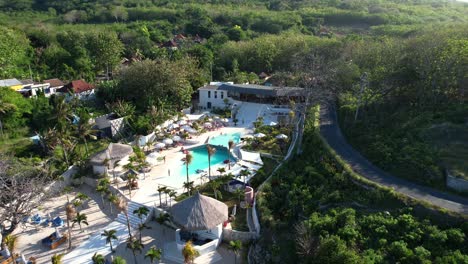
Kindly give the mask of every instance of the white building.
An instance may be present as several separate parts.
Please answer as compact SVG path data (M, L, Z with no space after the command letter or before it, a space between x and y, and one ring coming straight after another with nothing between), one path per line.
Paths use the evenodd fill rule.
M199 88L199 109L207 110L214 108L223 108L227 106L226 102L232 103L232 100L228 96L227 91L222 91L217 89L224 83L220 82L210 82L210 84ZM233 84L231 81L225 84ZM224 100L227 99L228 101Z

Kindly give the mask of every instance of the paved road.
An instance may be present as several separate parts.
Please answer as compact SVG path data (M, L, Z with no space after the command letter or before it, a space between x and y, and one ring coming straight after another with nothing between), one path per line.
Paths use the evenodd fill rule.
M468 215L468 198L442 192L435 189L415 184L411 182L391 175L383 171L372 164L357 151L352 148L346 141L338 125L337 120L336 112L333 106L327 105L322 105L320 115L320 133L328 143L345 161L349 163L353 170L368 179L372 181L385 186L394 188L394 190L415 199L425 201L442 208L455 212Z

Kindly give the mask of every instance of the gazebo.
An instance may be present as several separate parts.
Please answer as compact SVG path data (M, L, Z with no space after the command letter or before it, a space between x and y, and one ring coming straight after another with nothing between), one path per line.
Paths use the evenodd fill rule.
M216 250L217 246L221 243L223 223L228 220L228 206L222 202L207 196L202 195L197 192L196 194L172 206L171 211L173 221L182 228L176 230L176 242L178 250L182 250L186 242L190 240L192 241L195 249L202 255Z
M97 153L90 159L90 162L93 167L93 173L98 174L102 174L107 173L108 167L112 167L115 162L121 160L127 159L133 152L132 147L128 145L116 143L110 143L108 147L104 150Z

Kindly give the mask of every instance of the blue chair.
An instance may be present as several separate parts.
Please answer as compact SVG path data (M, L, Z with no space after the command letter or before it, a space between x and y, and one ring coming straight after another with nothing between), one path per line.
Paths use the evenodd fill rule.
M41 216L40 218L39 214L34 215L31 219L31 221L34 225L35 224L39 225L42 221Z
M53 219L52 223L53 227L59 227L63 225L64 223L64 222L59 216L57 217L54 219Z

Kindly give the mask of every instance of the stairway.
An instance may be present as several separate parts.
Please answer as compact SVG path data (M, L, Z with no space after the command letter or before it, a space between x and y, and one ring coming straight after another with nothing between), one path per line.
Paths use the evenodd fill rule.
M145 205L130 201L128 204L128 211L127 209L129 221L132 228L138 228L138 226L141 222L145 223L149 217L153 216L153 208L149 208ZM142 220L139 219L137 214L133 214L134 210L138 209L140 207L146 207L150 210L147 216L142 216ZM119 213L116 219L117 222L127 225L127 220L125 214L121 213Z

